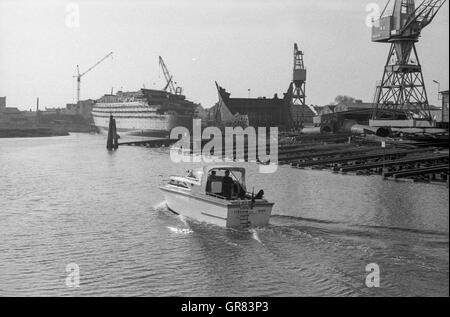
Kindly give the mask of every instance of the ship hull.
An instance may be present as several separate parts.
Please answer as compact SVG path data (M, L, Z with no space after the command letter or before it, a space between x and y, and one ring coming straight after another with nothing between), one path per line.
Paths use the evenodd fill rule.
M164 193L167 206L172 212L202 222L210 223L222 227L237 229L246 229L258 227L263 227L268 225L273 206L273 203L257 202L253 204L247 201L243 201L238 203L225 200L217 199L204 195L195 195L187 193L182 190L177 190L165 187L160 188Z
M108 131L110 118L112 114L116 122L116 127L119 134L123 134L141 136L151 136L166 137L170 135L170 131L177 126L181 126L189 128L192 124L193 115L185 115L172 111L168 111L161 113L160 106L149 105L145 102L141 101L136 101L132 102L97 103L93 109L92 114L96 127L101 131Z
M191 129L197 105L185 99L186 96L174 94L160 90L142 89L138 91L126 92L119 91L117 94L105 95L98 100L92 110L92 114L96 127L100 130L108 130L111 115L114 117L117 130L120 134L128 134L142 136L168 136L173 128L180 126Z
M174 115L162 115L142 116L130 115L132 116L123 117L121 113L111 112L116 122L117 132L121 134L140 136L168 136L170 132L176 125L176 119ZM94 114L93 116L95 125L98 127L101 132L108 132L110 116L100 116Z

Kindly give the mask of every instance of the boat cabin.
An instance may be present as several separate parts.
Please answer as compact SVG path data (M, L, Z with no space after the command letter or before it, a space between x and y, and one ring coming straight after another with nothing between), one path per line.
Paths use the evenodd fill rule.
M185 177L171 177L169 185L176 187L179 189L186 190L196 194L206 195L226 200L251 200L253 195L247 192L245 181L245 168L222 166L218 167L207 167L191 171L189 171Z

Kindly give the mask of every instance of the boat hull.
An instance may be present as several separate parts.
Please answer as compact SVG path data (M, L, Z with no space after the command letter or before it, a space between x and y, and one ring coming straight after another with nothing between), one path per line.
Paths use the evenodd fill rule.
M268 226L272 209L274 204L263 201L256 201L252 205L252 201L228 201L205 195L196 195L178 190L165 187L160 187L164 194L167 206L172 212L201 222L205 222L227 228L244 229Z

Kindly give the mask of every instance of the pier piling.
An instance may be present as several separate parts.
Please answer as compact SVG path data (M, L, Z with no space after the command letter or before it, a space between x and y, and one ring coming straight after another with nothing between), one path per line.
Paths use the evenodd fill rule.
M106 146L109 151L116 150L117 150L119 145L118 142L118 137L116 129L116 125L115 120L111 114L110 116L109 127L108 131L107 142L107 146Z

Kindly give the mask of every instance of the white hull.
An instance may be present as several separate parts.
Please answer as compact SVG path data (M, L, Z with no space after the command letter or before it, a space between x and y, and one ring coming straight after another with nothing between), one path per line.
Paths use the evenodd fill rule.
M171 131L172 128L175 127L175 119L173 115L161 115L150 118L142 117L122 118L112 113L112 114L116 121L116 126L119 131ZM94 116L94 122L96 126L102 129L108 129L110 117L102 117Z
M197 221L211 223L223 227L241 229L268 226L270 216L274 204L257 200L252 205L251 201L230 201L221 199L206 195L202 195L190 193L183 190L165 187L161 187L164 193L167 205L171 211L183 216L197 220Z
M128 132L132 134L140 134L144 135L157 134L167 134L176 126L177 118L176 114L158 114L155 107L149 107L146 103L138 101L133 102L113 103L101 103L97 104L92 111L92 113L95 125L101 130L108 130L109 127L110 115L112 115L116 121L117 132Z

